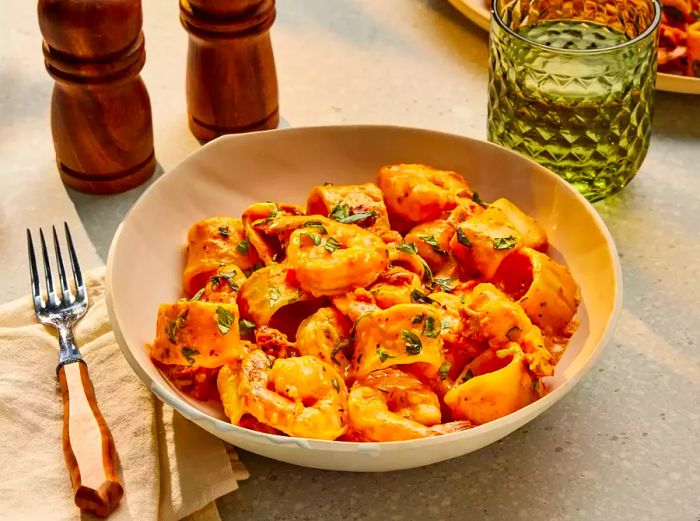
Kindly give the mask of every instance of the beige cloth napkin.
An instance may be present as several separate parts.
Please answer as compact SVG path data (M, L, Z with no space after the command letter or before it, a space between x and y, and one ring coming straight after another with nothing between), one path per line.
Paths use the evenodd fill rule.
M234 449L206 432L157 400L131 369L121 354L110 326L103 291L103 268L86 276L90 305L89 310L75 328L76 341L88 366L100 408L113 434L121 465L125 494L120 504L110 516L110 521L170 521L188 517L192 521L219 521L214 499L237 489L237 481L248 477L247 471L238 460ZM0 468L2 472L0 491L1 519L89 520L93 516L81 514L73 502L69 475L66 469L61 448L62 406L55 374L58 346L54 333L37 322L34 315L29 297L0 306Z

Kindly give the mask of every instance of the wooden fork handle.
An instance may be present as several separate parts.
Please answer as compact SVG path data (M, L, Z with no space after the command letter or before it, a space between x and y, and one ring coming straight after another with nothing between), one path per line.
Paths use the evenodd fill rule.
M71 478L75 503L82 511L89 512L101 517L106 517L118 504L123 494L123 488L117 473L117 455L112 435L98 407L92 383L85 363L80 361L62 365L58 370L58 376L63 402L63 452Z

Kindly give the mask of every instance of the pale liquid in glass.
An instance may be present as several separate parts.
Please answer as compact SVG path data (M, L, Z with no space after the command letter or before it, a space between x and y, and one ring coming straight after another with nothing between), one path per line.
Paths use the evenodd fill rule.
M509 49L496 54L489 92L489 139L529 156L566 179L590 200L601 199L621 189L638 170L648 147L651 123L651 101L654 75L640 53L648 51L629 46L615 53L587 53L553 54L536 46L519 44L516 40ZM625 34L611 27L585 21L555 20L522 27L517 33L530 40L554 48L574 50L606 49L628 41ZM500 44L497 40L494 44L497 50Z

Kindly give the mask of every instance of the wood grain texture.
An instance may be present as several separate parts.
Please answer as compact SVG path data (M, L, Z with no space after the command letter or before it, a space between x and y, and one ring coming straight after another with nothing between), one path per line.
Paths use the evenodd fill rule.
M279 120L277 79L269 32L275 18L275 0L180 0L181 22L189 34L186 82L189 128L199 140L207 141L224 134L268 129L277 127Z
M51 124L58 168L65 184L80 191L91 193L114 193L130 189L148 179L155 169L150 99L139 74L145 62L144 38L141 31L142 19L140 0L97 0L91 3L80 0L40 0L38 6L39 23L44 38L43 49L47 71L56 81L51 102Z
M123 495L123 488L117 472L117 454L112 435L99 409L86 365L81 362L65 364L57 371L63 404L63 452L71 479L75 503L83 511L92 513L105 518L118 504Z

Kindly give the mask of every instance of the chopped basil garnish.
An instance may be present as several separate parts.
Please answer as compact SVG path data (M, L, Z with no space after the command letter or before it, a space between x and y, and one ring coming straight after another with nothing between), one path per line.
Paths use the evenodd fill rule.
M369 212L364 212L355 214L339 219L337 221L346 224L351 224L363 221L372 218L376 217L377 213L374 211Z
M482 200L477 192L473 192L472 197L472 199L475 203L480 205L484 207L488 207L489 205L490 204Z
M239 331L244 334L249 333L255 330L256 326L257 325L253 322L249 320L245 319L241 319L239 322Z
M411 254L417 254L417 249L415 244L413 243L408 243L404 242L402 243L397 245L395 248L401 252Z
M381 363L385 362L387 359L391 358L395 358L395 356L388 353L382 346L378 346L376 349L377 354ZM358 364L359 362L360 358L358 356Z
M435 327L435 321L434 317L430 316L426 316L426 317L422 333L422 335L431 338L436 338L440 332Z
M350 209L348 205L344 203L337 203L330 213L329 217L341 223L348 224L356 223L367 219L376 217L377 213L375 211L365 212L350 215Z
M336 379L333 379L331 380L333 387L337 390L335 391L340 392L340 387L338 382Z
M336 344L332 350L331 355L331 360L337 364L340 364L336 357L339 352L349 345L350 341L346 339L341 341Z
M276 303L280 300L281 296L281 294L279 288L275 286L272 286L269 291L268 295L269 301L271 307L274 307Z
M409 330L403 328L401 335L402 340L404 340L406 352L411 355L415 355L419 354L422 350L422 344L420 338L416 334Z
M195 301L199 301L205 290L205 288L202 288L192 297L190 301L192 302Z
M222 335L224 335L228 333L234 321L234 317L229 310L219 305L216 309L216 315L217 325L219 330Z
M412 324L420 324L423 320L425 317L425 315L424 314L420 314L416 316L415 316L412 321Z
M449 362L445 362L439 367L439 372L441 380L445 380L446 379L451 368L451 363Z
M468 248L471 248L472 244L471 242L464 232L461 228L462 227L458 227L456 232L458 241L460 244Z
M449 253L440 247L434 235L425 235L423 236L418 236L418 238L428 245L437 253L441 255L446 255Z
M466 372L464 376L461 381L461 383L464 383L468 381L474 377L474 375L470 367Z
M166 333L171 343L174 344L176 343L176 336L177 330L176 321L174 320L169 320L166 330Z
M312 241L315 246L319 246L321 242L321 240L320 236L314 233L304 232L302 232L301 235L303 237L307 237Z
M431 304L435 301L429 297L418 289L414 289L410 294L411 301L415 303Z
M329 215L329 218L339 221L340 219L345 218L349 216L349 206L343 203L339 203L334 206Z
M229 236L229 228L226 226L222 227L219 227L218 230L221 236L225 238L228 238Z
M515 326L511 328L510 328L506 334L507 338L512 341L517 340L517 338L519 338L521 331L520 327Z
M335 238L331 237L329 237L326 242L327 243L323 246L329 253L333 253L336 250L341 247L341 245Z
M496 250L505 250L514 248L517 242L517 238L513 236L506 237L499 237L493 239L493 248Z
M236 251L246 256L249 252L249 247L250 243L248 238L244 238L236 247Z
M303 223L302 227L309 228L313 228L317 229L319 233L323 235L327 234L327 230L326 229L320 221L308 221L304 223Z
M196 349L189 348L187 347L183 347L182 349L181 347L181 352L184 357L187 361L190 366L195 362L194 355L197 355L201 353Z
M456 285L453 284L460 280L457 278L435 278L433 281L435 286L439 286L442 291L449 293L455 289Z
M424 270L423 279L425 281L429 283L432 281L433 277L432 270L422 257L418 256Z

